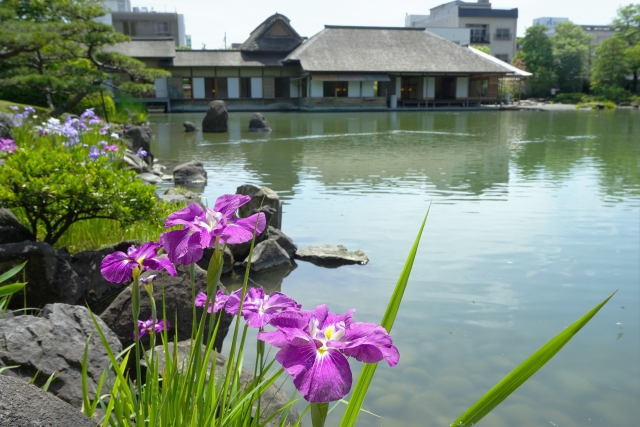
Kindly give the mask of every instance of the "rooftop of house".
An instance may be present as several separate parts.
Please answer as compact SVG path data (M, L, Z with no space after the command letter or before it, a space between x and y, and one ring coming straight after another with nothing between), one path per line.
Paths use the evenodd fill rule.
M303 42L304 39L296 32L290 24L290 20L286 16L277 13L264 20L258 27L252 31L249 38L238 48L243 51L259 52L290 52Z
M404 27L348 27L327 25L323 30L306 41L287 56L285 62L299 61L303 70L310 72L363 72L367 73L384 72L449 73L453 72L468 73L509 73L511 70L431 33L418 28Z

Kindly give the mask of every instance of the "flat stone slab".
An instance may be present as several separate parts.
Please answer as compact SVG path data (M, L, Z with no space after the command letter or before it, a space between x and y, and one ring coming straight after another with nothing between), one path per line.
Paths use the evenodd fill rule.
M320 266L331 268L336 268L343 265L359 264L364 265L370 261L363 250L349 251L342 245L336 245L322 244L324 245L309 246L296 252L295 258L303 261L307 261Z

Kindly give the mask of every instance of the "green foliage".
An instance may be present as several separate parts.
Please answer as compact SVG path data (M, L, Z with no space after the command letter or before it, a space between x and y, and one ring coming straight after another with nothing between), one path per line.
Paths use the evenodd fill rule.
M613 296L615 292L552 339L529 357L505 377L450 425L455 426L473 426L496 407L540 369L571 340L576 333L581 330Z
M593 101L610 101L616 104L624 102L629 102L632 98L632 94L627 90L623 88L616 86L609 86L604 85L596 87L594 94Z
M581 109L581 108L585 108L587 107L594 110L601 109L605 109L609 110L614 109L616 108L616 104L614 102L610 101L590 101L588 102L582 102L576 105L576 108Z
M548 30L546 26L539 24L526 28L525 36L522 40L522 49L513 61L523 62L527 70L534 75L529 79L533 96L548 96L550 89L554 86L553 75L553 71L554 63L552 42L544 32Z
M100 2L92 0L5 0L0 5L0 58L3 62L0 68L0 87L14 86L39 91L44 98L44 105L51 109L54 116L73 109L86 95L98 91L102 85L118 83L121 75L126 76L120 89L135 93L148 90L154 79L169 74L163 70L146 69L143 63L120 54L104 51L104 47L129 40L127 36L116 32L112 26L96 22L95 19L105 14L106 10ZM42 97L35 100L41 106Z
M26 225L36 236L53 245L75 222L97 218L108 219L129 223L136 221L160 221L161 210L153 187L146 185L135 177L135 173L122 169L108 156L101 156L92 162L88 157L89 149L82 146L66 147L50 136L29 138L29 133L16 131L16 143L20 148L6 158L6 163L0 170L0 207L22 210L26 220ZM83 139L87 144L96 143L100 135L88 135Z
M43 92L39 88L32 87L9 85L0 85L0 99L9 101L13 104L24 104L36 107L48 108L46 98ZM52 95L53 103L56 105L64 102L68 99L67 95Z
M109 117L109 121L113 121L113 119L116 115L116 108L113 99L109 93L94 92L84 97L71 111L73 114L80 115L88 109L93 109L97 115L105 118Z
M579 25L574 24L569 21L558 23L555 27L555 35L553 38L553 46L554 70L558 87L564 92L577 92L581 90L586 77L586 67L589 50L589 46L590 38Z
M471 45L473 48L487 54L491 54L490 49L488 46L484 45Z
M116 107L115 121L119 123L127 123L138 124L145 123L148 119L148 115L146 107L146 104L134 101L130 95L123 93L122 92Z
M12 268L8 271L0 275L0 319L5 312L10 300L11 296L15 293L23 289L26 283L15 283L4 285L2 283L14 276L22 270L26 263L26 262Z
M576 104L582 102L586 95L583 93L561 93L556 95L554 99L554 103L565 104Z

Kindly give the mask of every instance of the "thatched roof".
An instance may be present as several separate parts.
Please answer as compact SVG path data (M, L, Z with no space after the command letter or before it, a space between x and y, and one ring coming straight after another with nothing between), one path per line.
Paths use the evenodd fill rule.
M464 48L422 29L401 27L348 27L327 25L323 30L306 41L287 56L284 62L299 61L303 70L309 72L371 72L464 73L507 73L511 71Z
M251 67L278 66L282 66L282 61L287 53L275 54L249 53L236 50L178 50L173 61L173 66L178 67Z
M111 46L105 46L104 50L108 52L114 52L137 58L171 58L175 56L176 52L173 38L169 37L170 38L158 39L143 39L133 40Z
M254 52L290 52L303 42L303 38L290 26L290 21L286 16L276 13L268 18L263 22L253 31L248 39L240 46L240 50Z

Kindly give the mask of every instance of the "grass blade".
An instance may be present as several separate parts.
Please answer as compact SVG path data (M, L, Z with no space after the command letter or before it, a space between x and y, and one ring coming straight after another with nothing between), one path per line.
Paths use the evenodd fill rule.
M415 258L424 227L429 213L429 208L426 213L415 241L409 254L390 300L381 324L388 332L390 332L399 309L410 274ZM352 394L342 419L340 427L353 427L356 422L364 401L367 391L377 367L377 363L372 364L364 364L363 368Z
M5 286L0 286L0 297L8 296L13 294L21 290L26 284L27 283L13 283L15 284L3 285Z
M27 263L25 260L25 262L19 265L12 268L8 271L0 275L0 283L1 283L18 273L25 265Z
M504 378L492 388L473 405L451 424L453 426L472 426L478 422L504 400L551 359L589 320L612 298L616 291L603 301L543 346L512 371Z

